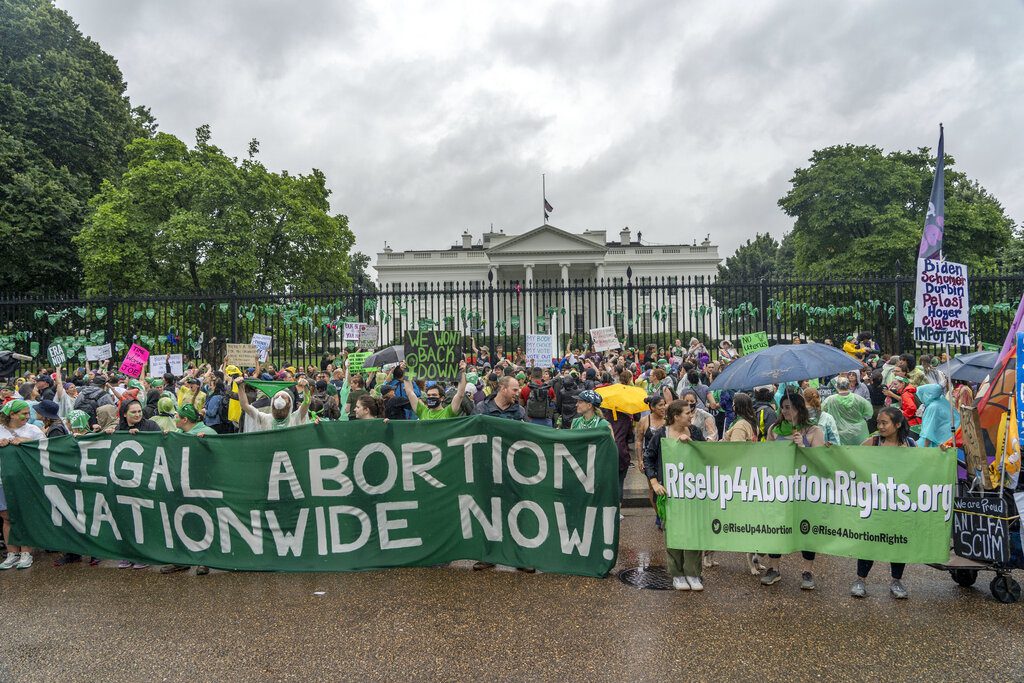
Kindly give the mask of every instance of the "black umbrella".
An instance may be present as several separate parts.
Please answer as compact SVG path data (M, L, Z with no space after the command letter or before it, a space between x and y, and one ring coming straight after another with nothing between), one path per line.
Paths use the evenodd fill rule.
M731 362L711 384L711 390L724 390L728 389L745 390L758 386L823 377L860 369L864 364L831 345L817 344L784 344L751 353Z
M377 367L382 367L386 365L398 363L405 360L405 349L404 345L396 345L382 349L367 357L364 361L363 366L372 368Z
M980 384L993 369L998 358L998 352L992 351L981 351L958 355L947 362L940 365L935 368L951 379Z

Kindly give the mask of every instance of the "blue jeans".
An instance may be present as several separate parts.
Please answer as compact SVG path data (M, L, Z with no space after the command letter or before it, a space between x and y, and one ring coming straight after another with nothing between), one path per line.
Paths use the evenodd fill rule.
M543 425L549 427L553 427L551 418L533 418L527 417L527 422L534 424Z

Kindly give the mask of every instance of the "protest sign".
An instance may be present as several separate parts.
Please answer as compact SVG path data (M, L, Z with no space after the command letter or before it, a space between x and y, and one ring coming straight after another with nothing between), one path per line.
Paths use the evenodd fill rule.
M547 334L526 334L525 350L527 361L532 361L535 367L546 368L552 367L552 355L553 335Z
M253 333L250 344L258 349L258 362L265 362L268 356L272 341L272 335Z
M258 351L256 347L250 344L232 344L226 344L226 363L240 367L253 367L257 365L257 361Z
M155 377L162 377L168 370L167 359L167 355L151 355L149 358L149 375Z
M361 332L368 326L365 323L355 322L346 322L343 326L343 341L360 341Z
M996 495L983 495L961 490L955 501L953 524L953 551L957 556L982 562L1008 563L1010 556L1010 534L1009 523L1011 519L1016 517L1017 511L1008 498Z
M453 379L457 377L459 364L463 357L463 337L459 331L406 331L405 336L405 360L412 377L434 380Z
M66 362L66 358L64 350L59 344L48 346L48 355L51 362L54 366L61 366Z
M251 434L197 438L181 433L96 434L28 442L6 448L1 476L15 524L10 542L95 556L143 562L200 565L231 570L330 571L430 565L466 559L600 578L615 566L619 531L618 457L609 430L558 430L483 416L457 420L333 422Z
M91 346L85 346L86 360L91 361L101 361L110 359L112 356L112 349L111 344L107 343L107 344Z
M378 325L373 325L367 324L360 330L359 341L360 346L367 348L371 348L375 346L379 338L380 329Z
M744 355L748 355L755 352L769 348L769 343L766 332L762 331L740 336L739 338L742 349Z
M593 349L598 352L622 348L619 341L614 327L608 327L595 328L590 330L590 335L593 342Z
M918 259L914 321L914 340L953 346L970 345L969 324L969 304L967 270L963 264L922 258Z
M170 354L167 356L168 362L168 368L169 372L177 377L184 375L183 360L183 354Z
M981 479L985 488L990 489L996 486L990 480L990 473L985 452L978 410L976 406L962 405L959 410L961 419L961 426L962 446L965 456L965 466L968 480L972 480L977 477Z
M133 343L129 349L125 357L120 366L119 371L123 374L137 379L142 375L149 357L149 351L143 347Z
M666 543L668 547L746 552L789 553L799 550L885 562L935 563L948 561L956 475L956 455L933 449L904 449L897 459L885 448L833 446L828 448L802 448L789 441L760 444L753 448L747 443L685 443L663 440L663 484L667 491Z
M373 353L369 352L353 352L348 355L349 369L350 375L353 375L374 370L373 368L365 368L364 365L365 360Z

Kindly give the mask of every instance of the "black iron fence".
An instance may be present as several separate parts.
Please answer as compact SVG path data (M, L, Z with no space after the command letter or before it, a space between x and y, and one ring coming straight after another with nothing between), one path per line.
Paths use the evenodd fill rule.
M613 327L623 344L631 347L666 346L696 337L713 349L720 340L764 330L773 342L791 339L796 334L819 341L829 338L841 343L847 335L870 331L885 351L935 352L937 347L915 343L912 337L914 284L910 277L833 281L778 281L770 279L748 283L721 283L705 278L635 278L630 276L594 281L475 282L385 286L377 290L358 285L347 291L264 295L239 292L177 296L100 297L3 295L0 299L0 347L43 359L50 344L64 347L70 366L84 363L86 346L112 343L116 360L133 341L157 354L182 353L188 358L220 362L226 342L248 342L256 332L274 337L270 360L276 365L316 365L342 350L344 322L363 322L378 325L377 347L400 343L405 329L460 330L468 343L511 352L524 346L527 333L555 334L559 349L586 346L591 328ZM971 329L974 342L1001 343L1024 290L1024 274L974 276L970 281Z

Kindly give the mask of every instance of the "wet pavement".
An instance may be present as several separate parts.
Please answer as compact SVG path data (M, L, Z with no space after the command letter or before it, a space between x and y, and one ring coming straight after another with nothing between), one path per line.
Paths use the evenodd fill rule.
M860 601L848 596L856 561L842 558L819 558L816 573L819 588L811 593L799 590L800 556L783 559L783 581L766 589L748 574L741 555L716 553L721 565L705 571L706 590L701 594L633 589L613 577L601 580L550 574L530 575L509 570L471 571L467 561L446 569L409 569L340 574L213 573L208 576L117 569L110 563L52 568L53 555L39 555L31 570L0 572L0 598L6 618L0 645L0 681L108 680L129 681L207 681L474 680L661 681L675 676L695 680L1024 680L1024 603L1003 606L988 595L989 574L982 574L975 588L958 588L946 573L920 566L909 567L905 577L911 599L894 601L887 592L888 565L877 564L869 580L869 597ZM625 509L619 567L664 563L662 540L648 508Z

